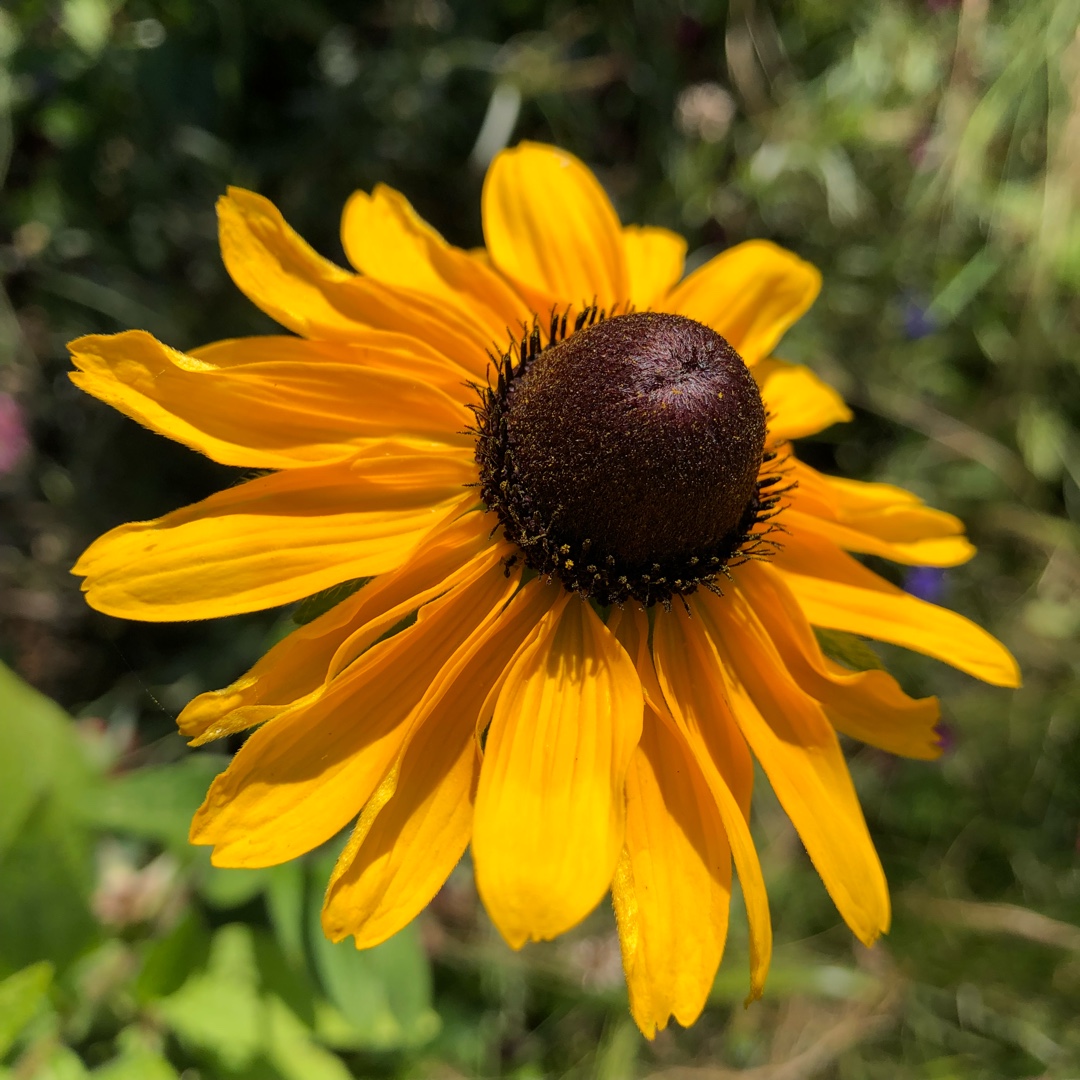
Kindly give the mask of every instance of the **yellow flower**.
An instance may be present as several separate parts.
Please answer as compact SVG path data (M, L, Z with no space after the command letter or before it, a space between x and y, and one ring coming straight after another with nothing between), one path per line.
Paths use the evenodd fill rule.
M94 542L75 567L92 606L119 617L156 621L210 618L287 604L354 578L375 579L288 636L231 686L193 699L179 723L195 744L256 727L199 809L190 834L223 866L267 867L315 849L360 815L329 884L322 920L328 936L371 947L398 931L431 900L470 843L480 897L512 947L568 931L612 891L633 1015L644 1033L699 1016L724 951L733 863L745 897L751 940L750 995L760 995L771 955L770 911L748 821L756 756L846 923L868 945L889 927L888 889L839 746L837 731L900 755L934 758L937 699L910 699L884 670L853 672L824 657L811 626L846 631L915 649L998 686L1018 685L1017 665L1001 644L967 619L904 593L846 553L867 553L910 565L955 566L973 555L959 521L895 487L829 478L797 460L786 442L850 417L840 397L805 368L772 358L773 348L819 292L818 271L770 242L741 243L683 278L685 242L661 228L622 226L601 187L580 160L552 147L525 143L496 157L482 191L485 250L449 246L393 189L354 194L343 212L342 241L356 274L320 258L261 196L234 189L218 204L223 261L242 292L295 335L228 340L182 354L137 331L74 341L75 383L147 426L226 464L273 471L154 521L121 526Z

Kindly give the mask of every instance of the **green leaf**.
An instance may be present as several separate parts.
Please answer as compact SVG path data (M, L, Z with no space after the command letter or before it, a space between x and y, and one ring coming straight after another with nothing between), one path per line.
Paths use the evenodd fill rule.
M864 640L850 633L834 630L814 628L814 632L823 651L829 658L855 671L876 670L886 670L885 666L878 655Z
M0 967L20 967L44 959L66 966L93 938L97 929L89 914L88 900L92 879L89 839L76 810L95 779L69 719L60 707L25 683L0 663L0 881Z
M136 1027L124 1028L116 1039L122 1049L119 1055L101 1067L94 1069L91 1075L95 1080L177 1080L177 1072L162 1054L157 1044L158 1040L144 1030Z
M199 885L199 893L211 906L221 909L236 908L248 903L265 891L270 879L270 870L263 868L224 868L207 865ZM204 849L200 854L209 857L208 850Z
M91 1075L78 1055L71 1049L66 1046L58 1044L50 1050L46 1059L40 1063L39 1067L29 1075L28 1080L86 1080ZM22 1080L20 1073L14 1074Z
M189 976L207 962L210 944L208 932L201 918L195 912L190 912L166 936L145 944L142 962L134 988L135 998L144 1003L173 994L183 985Z
M160 1001L156 1008L163 1021L185 1045L210 1053L227 1069L236 1071L246 1068L259 1053L264 1041L265 1015L258 989L258 976L251 930L243 924L231 924L218 931L212 942L210 958L206 971L191 976L176 993Z
M1001 256L985 247L977 252L949 281L937 294L929 306L928 313L935 322L941 325L950 323L969 306L976 296L1001 269Z
M58 790L65 794L82 790L90 775L89 767L81 751L69 718L58 705L32 688L0 662L0 858L13 842L37 803L52 791Z
M321 1033L338 1045L382 1051L425 1044L439 1031L440 1021L431 1006L431 982L430 965L421 945L416 925L411 924L380 946L358 951L350 940L334 944L325 937L320 922L321 896L316 892L309 902L309 935L316 970L327 994L349 1025L350 1031L332 1023L323 1025Z
M100 933L87 905L94 875L88 838L72 808L60 797L51 795L43 799L0 864L0 957L5 963L18 968L39 960L49 960L61 969L77 957Z
M266 898L272 923L277 940L285 957L292 963L303 964L305 956L304 925L304 905L305 883L304 866L298 859L270 869Z
M228 759L222 754L192 753L175 764L143 768L121 775L85 801L83 812L87 821L96 827L159 842L181 852L189 852L188 834L192 817L201 804L212 780L227 765Z
M279 997L286 1006L302 1022L310 1028L315 1026L317 1005L321 996L319 988L309 967L306 955L302 955L296 960L291 960L286 957L277 939L269 933L258 933L255 938L256 955L264 998L271 995Z
M270 996L266 1003L268 1030L266 1056L286 1080L351 1080L352 1074L337 1056L314 1042L308 1029L278 997Z
M54 974L53 966L47 962L39 962L21 970L0 983L0 1060L7 1054L24 1028L35 1015L45 999Z

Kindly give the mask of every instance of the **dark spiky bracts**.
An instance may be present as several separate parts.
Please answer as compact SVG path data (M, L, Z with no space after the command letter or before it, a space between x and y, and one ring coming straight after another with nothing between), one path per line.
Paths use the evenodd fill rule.
M502 355L492 354L487 385L473 385L480 399L472 408L475 415L476 459L480 469L480 493L486 509L495 512L507 538L520 549L511 562L521 558L528 568L549 579L558 577L566 588L601 605L622 605L632 599L647 607L659 602L668 608L674 595L685 596L703 587L722 595L719 578L731 578L731 569L748 560L769 558L778 548L782 526L774 520L782 508L783 495L791 489L775 450L763 452L749 499L735 525L722 538L695 551L672 554L655 553L643 560L626 561L586 537L577 539L560 528L560 513L545 513L523 484L507 424L514 392L537 359L547 351L582 330L619 316L602 310L594 302L579 313L570 327L569 312L551 314L545 341L538 322L523 328L521 339L512 339Z

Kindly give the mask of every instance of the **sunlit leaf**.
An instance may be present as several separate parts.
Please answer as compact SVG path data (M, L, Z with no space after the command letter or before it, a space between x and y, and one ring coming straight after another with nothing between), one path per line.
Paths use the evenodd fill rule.
M265 1033L265 1013L259 990L251 930L243 924L232 924L219 930L213 939L209 963L205 971L191 976L177 992L157 1003L156 1012L184 1044L210 1054L228 1069L237 1070L247 1067L263 1049Z
M35 1015L45 999L53 976L52 964L41 962L24 969L0 982L0 1060L6 1055L23 1029Z
M137 769L115 778L85 801L84 812L86 819L98 828L160 842L179 852L189 852L188 833L192 816L202 802L211 781L227 765L227 758L220 754L192 753L174 764Z
M438 1015L431 1008L431 981L430 966L421 944L416 923L412 924L381 945L371 949L357 950L350 940L334 944L324 936L320 922L321 896L317 892L309 899L308 922L311 947L316 970L328 996L350 1025L350 1033L340 1030L333 1034L343 1045L383 1050L424 1044L435 1035L439 1027Z
M266 1055L286 1080L351 1080L352 1074L335 1054L318 1045L312 1038L310 1031L279 998L272 996L266 1000L267 1025L268 1029Z

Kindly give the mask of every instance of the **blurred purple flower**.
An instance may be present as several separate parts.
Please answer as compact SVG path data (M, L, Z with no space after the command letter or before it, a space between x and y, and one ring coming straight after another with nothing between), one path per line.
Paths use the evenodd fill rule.
M0 392L0 476L13 472L30 447L29 438L21 410L16 400L8 394Z
M918 340L935 333L938 328L936 321L929 311L924 299L913 293L905 293L903 299L903 313L904 331L907 338L911 340Z
M904 585L906 591L926 601L933 603L939 601L944 593L945 574L943 569L934 567L913 567L907 573Z
M943 755L949 754L956 748L957 740L956 734L952 727L945 722L940 720L935 726L935 732L937 736L937 741Z

